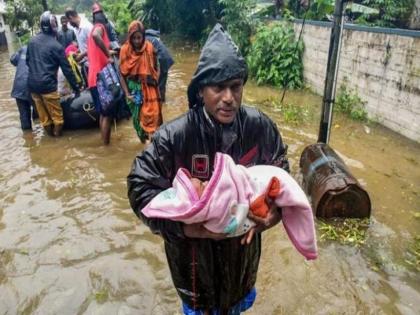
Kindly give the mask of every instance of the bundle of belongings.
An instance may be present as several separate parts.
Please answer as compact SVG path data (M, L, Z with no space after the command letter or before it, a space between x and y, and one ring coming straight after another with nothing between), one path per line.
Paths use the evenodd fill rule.
M80 70L80 67L76 60L76 56L78 52L77 44L73 43L66 47L65 51L66 57L69 63L76 78L77 84L81 87L85 87L86 85ZM72 90L70 86L60 68L59 69L57 74L58 82L58 92L61 98L66 99L72 97Z

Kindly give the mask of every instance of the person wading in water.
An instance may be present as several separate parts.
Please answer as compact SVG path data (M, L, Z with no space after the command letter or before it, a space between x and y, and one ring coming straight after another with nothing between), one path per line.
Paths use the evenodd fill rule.
M128 39L125 44L121 47L120 56L120 71L123 78L122 85L130 109L132 113L133 124L138 136L142 143L149 143L151 136L162 123L162 116L158 82L159 76L159 69L156 51L153 46L145 37L145 30L141 21L132 21L128 30Z
M109 63L113 63L112 55L114 52L110 48L110 43L105 26L108 22L102 10L96 2L92 7L93 19L94 25L90 34L89 34L87 46L87 53L89 66L88 75L88 84L96 110L100 115L100 121L99 121L102 139L104 144L109 144L111 135L111 123L117 114L117 108L110 112L105 113L102 106L97 87L97 77L99 72Z
M41 16L41 32L31 39L28 44L26 61L29 70L28 75L28 88L35 103L39 116L40 122L48 134L52 136L61 136L64 122L63 111L60 102L60 97L57 91L58 84L57 75L59 66L76 94L79 94L79 87L70 65L65 55L64 48L56 39L57 30L58 26L56 17L49 12L51 11L46 11Z
M251 308L256 296L255 285L261 252L261 232L278 224L281 219L281 210L275 207L270 208L265 218L243 236L227 238L225 234L212 233L204 227L202 223L186 224L168 219L148 218L140 212L154 197L164 190L170 188L173 180L179 168L185 168L193 177L206 182L212 177L215 156L216 152L226 153L238 164L248 166L260 164L274 165L288 170L287 151L275 123L257 109L242 105L243 88L247 78L247 65L229 35L218 23L211 32L202 50L197 69L188 88L189 109L186 114L160 127L153 136L151 145L136 156L127 179L130 204L135 213L153 232L161 235L164 241L166 255L174 285L182 301L184 314L237 314Z

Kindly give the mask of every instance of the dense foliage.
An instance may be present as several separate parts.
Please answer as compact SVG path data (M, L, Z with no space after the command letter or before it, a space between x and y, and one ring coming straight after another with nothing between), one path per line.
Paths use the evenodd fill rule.
M92 0L48 0L49 9L53 12L56 13L62 13L64 12L66 8L71 7L75 9L79 12L88 13L90 13L91 7L94 1ZM118 3L119 1L114 1L114 3ZM98 2L102 3L102 0Z
M250 39L253 29L253 22L251 18L251 13L255 0L245 0L241 1L231 0L197 0L193 1L189 0L150 0L140 1L130 0L128 5L134 17L139 18L149 27L159 29L163 33L177 33L187 38L194 40L199 40L205 38L207 34L216 22L221 22L228 30L242 51L245 55L250 45Z
M38 25L40 16L47 6L50 11L57 14L63 14L67 7L73 7L79 12L89 13L94 0L50 0L46 1L32 0L6 0L7 7L6 22L10 25L13 30L30 28L33 32ZM127 2L127 0L123 1L113 1L113 5L119 5L117 4ZM106 0L103 2L112 2Z
M311 1L309 6L307 15L307 19L316 20L320 20L325 19L328 15L332 15L334 11L335 0L315 0Z
M374 26L407 28L408 26L410 17L414 10L415 0L355 0L351 2L354 3L359 4L371 9L375 9L378 13L366 13L371 10L353 12L349 9L346 10L353 23ZM333 0L312 0L307 11L306 16L307 19L318 20L330 20L333 14L335 1ZM306 11L302 4L302 0L289 0L287 4L286 8L291 11L294 16L299 18L303 18Z
M174 21L173 12L171 12L171 7L172 1L166 0L146 0L142 1L130 0L128 6L134 17L140 19L147 27L151 28L158 29L165 33L172 32L173 28Z
M147 27L158 29L163 33L171 33L175 32L193 40L205 38L210 28L217 22L222 22L232 35L244 54L248 52L250 44L250 38L254 32L253 17L256 0L120 0L99 0L107 12L108 16L116 25L120 32L126 29L129 21L134 18L142 20ZM32 29L37 23L39 16L47 4L49 9L55 13L63 13L67 7L74 7L78 12L90 14L90 10L94 0L6 0L8 9L7 22L14 29L25 27ZM355 0L351 2L377 10L375 14L364 12L348 12L351 20L356 23L377 26L406 28L415 5L415 0ZM283 14L291 14L295 17L301 18L305 15L306 9L305 3L308 4L306 18L316 20L326 20L331 19L334 8L334 0L284 0Z
M256 80L258 84L266 83L281 87L293 88L299 88L303 86L303 64L302 59L304 47L303 41L297 42L293 28L290 23L274 23L267 26L263 26L259 28L248 56L248 62L250 73Z
M306 18L313 20L323 20L327 18L327 15L333 14L334 8L335 0L313 0L308 3L308 7L303 6L301 0L289 0L287 4L287 9L291 11L292 15L298 18L303 18L306 12Z
M409 19L414 9L415 0L361 0L362 4L366 5L379 10L379 14L372 16L365 14L362 15L355 21L362 24L366 24L375 26L392 27L397 27L404 28L408 27Z
M44 10L44 5L41 1L33 0L15 0L7 2L7 23L15 30L28 28L33 31L38 25L40 16ZM128 25L133 18L133 17L128 7L129 0L123 0L119 1L111 0L101 0L100 3L108 17L115 25L118 32L123 33L127 31ZM91 7L93 3L93 0L50 0L46 3L48 4L48 9L57 14L64 14L66 7L73 7L79 12L87 14L87 16L91 16Z
M251 43L251 36L253 32L254 24L251 16L251 12L255 4L255 0L243 0L239 1L235 0L218 0L223 6L222 17L222 21L231 35L233 39L243 54L246 55L250 49Z
M128 1L103 0L100 2L106 14L108 19L114 23L116 30L119 34L123 34L127 32L129 24L133 20L133 16L128 7Z
M141 19L148 27L158 29L163 33L178 33L190 39L197 40L201 39L210 25L214 25L220 16L221 6L216 0L175 0L150 0L140 1L130 0L129 7L134 16Z
M42 2L35 0L16 0L12 1L8 1L7 6L6 23L8 23L12 29L30 28L33 32L34 27L38 24L39 18L43 11Z
M302 56L304 47L302 42L297 43L293 28L289 23L274 23L270 25L260 27L255 33L255 23L253 16L256 0L120 0L99 0L105 12L120 33L125 33L131 20L136 19L142 20L147 28L159 29L163 33L177 33L187 38L198 41L206 37L207 33L216 22L221 22L227 29L243 53L247 57L251 76L260 84L264 83L282 87L299 88L303 86L303 69ZM413 9L414 0L356 0L355 2L377 10L377 16L370 16L366 13L362 13L358 16L358 20L375 25L388 26L402 26L407 20ZM33 29L38 22L39 17L43 10L43 1L29 0L8 0L8 22L15 30L25 26ZM320 19L331 18L334 8L334 0L314 0L309 2L306 18L311 19ZM354 95L347 91L341 89L338 99L338 109L348 113L357 119L365 119L361 106L353 105L359 101ZM75 8L80 12L89 13L93 0L48 0L47 4L54 13L63 13L66 7L71 6ZM302 17L306 11L303 0L290 0L284 2L283 14L290 12L295 16ZM254 35L254 41L251 45L251 39Z

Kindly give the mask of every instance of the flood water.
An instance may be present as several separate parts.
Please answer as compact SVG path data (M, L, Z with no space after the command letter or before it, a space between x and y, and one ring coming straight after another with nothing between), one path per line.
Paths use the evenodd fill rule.
M129 120L119 123L108 147L102 145L98 130L67 131L61 139L46 137L37 121L32 132L21 132L17 108L10 94L15 69L9 64L7 51L1 51L0 57L0 314L180 314L180 304L170 278L161 239L151 234L130 209L126 195L126 176L136 153L142 149ZM406 262L410 259L408 249L420 232L420 145L379 126L354 122L336 114L330 144L343 157L353 173L369 192L373 206L373 214L365 244L357 247L333 242L319 241L319 259L308 264L292 247L281 224L263 234L263 250L257 284L257 300L250 314L420 314L420 273ZM321 98L306 91L286 94L286 102L307 105L316 114L306 122L298 125L285 123L281 112L269 105L259 107L276 121L287 144L293 175L298 176L299 157L306 145L316 142ZM164 119L168 120L186 111L186 89L199 54L189 46L176 49L176 63L169 76L167 102L164 106ZM250 82L245 87L245 101L254 104L262 103L267 98L280 98L280 91L265 87L257 87Z

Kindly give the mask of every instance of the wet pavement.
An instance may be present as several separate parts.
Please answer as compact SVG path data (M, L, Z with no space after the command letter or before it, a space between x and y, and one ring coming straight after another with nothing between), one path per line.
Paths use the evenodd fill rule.
M0 54L0 246L0 314L180 314L180 304L170 278L161 239L151 234L130 209L126 195L126 178L135 154L142 149L129 120L120 122L112 134L111 146L102 146L98 130L66 131L60 139L46 137L37 121L32 132L21 132L17 108L10 94L14 71L8 60L8 52L3 50ZM408 249L420 231L420 145L377 125L354 122L336 114L330 144L343 157L353 173L369 192L373 206L373 214L365 244L358 247L331 242L319 242L319 260L308 263L295 251L280 225L263 234L263 251L257 285L258 294L256 303L250 314L420 314L420 272L408 264ZM316 142L321 98L307 91L287 92L286 102L305 105L310 109L308 121L298 124L285 123L283 113L264 100L280 97L280 91L266 87L257 87L250 81L245 88L244 101L254 104L267 104L259 107L277 122L289 150L292 174L298 178L298 164L300 155L306 145ZM168 121L187 110L186 90L198 57L198 51L186 46L175 49L176 63L169 76L167 102L164 106L164 119Z

